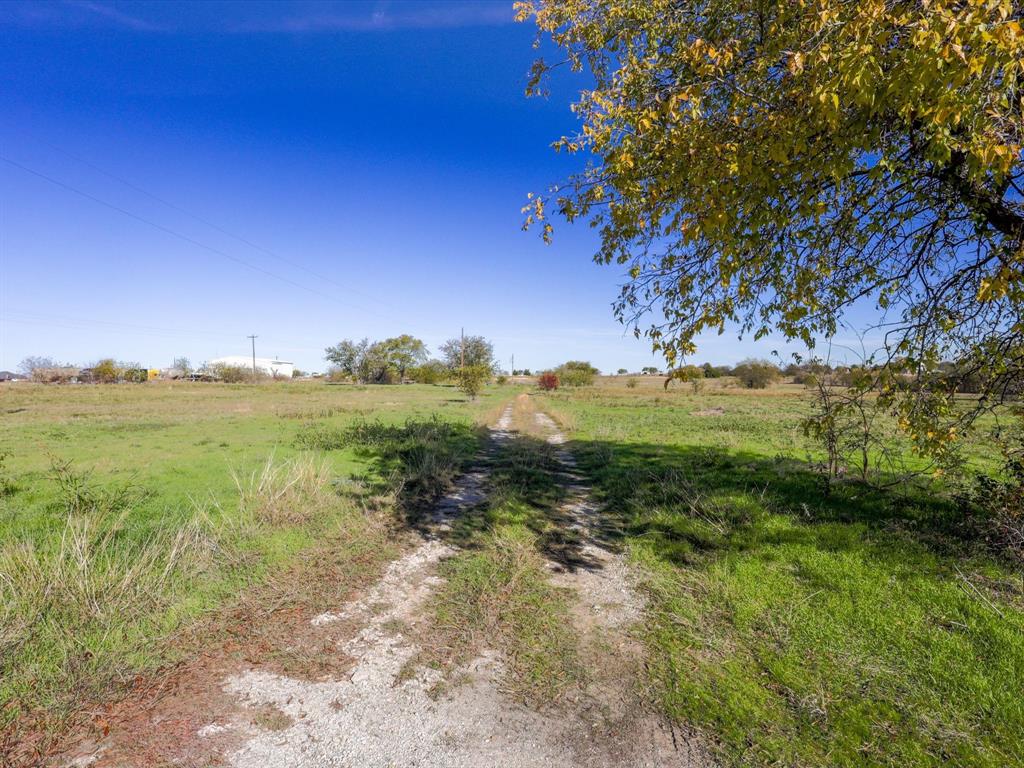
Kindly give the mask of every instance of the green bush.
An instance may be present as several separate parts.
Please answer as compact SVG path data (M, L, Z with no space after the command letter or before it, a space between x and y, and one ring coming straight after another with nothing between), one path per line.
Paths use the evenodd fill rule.
M302 426L296 436L294 443L297 448L316 450L334 450L342 448L349 442L341 429L331 427L321 423L309 423Z
M599 371L588 362L584 361L569 361L557 367L554 371L558 378L561 385L570 387L587 386L593 384L595 378Z
M210 366L209 371L217 378L226 383L243 383L252 380L253 376L252 370L242 366L221 364Z
M751 389L765 389L780 378L781 372L775 364L766 360L748 359L741 362L733 369L732 373L744 387Z
M459 388L472 399L476 398L485 385L490 379L493 371L489 365L468 365L458 371L457 378Z
M113 358L107 358L99 361L94 364L91 369L92 380L101 383L115 383L122 377L122 370Z
M423 364L409 369L408 374L409 378L418 383L435 385L443 382L449 377L449 371L446 365L442 361L436 360L431 360Z

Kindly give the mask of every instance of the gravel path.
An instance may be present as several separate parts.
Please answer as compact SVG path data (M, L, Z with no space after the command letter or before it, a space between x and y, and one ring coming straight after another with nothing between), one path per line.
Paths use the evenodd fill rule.
M462 768L590 768L710 765L701 753L686 748L662 720L640 705L634 683L642 650L627 630L641 615L642 601L631 587L627 563L595 542L589 523L596 511L570 452L557 449L568 496L560 515L582 540L580 551L587 567L571 567L551 562L552 581L580 595L573 618L586 659L601 667L583 691L557 712L540 713L515 702L500 690L504 670L499 653L485 652L446 678L454 684L441 685L444 672L414 664L421 649L416 641L430 620L424 607L440 582L438 563L456 552L443 537L455 515L485 500L488 471L485 467L467 473L435 509L431 529L413 550L392 563L376 586L358 600L312 619L312 627L352 626L340 649L355 662L346 678L321 681L294 679L257 667L228 677L221 688L235 703L234 714L206 723L196 731L199 737L233 744L224 761L236 768L287 766L297 768ZM509 405L491 431L488 452L498 451L511 436L513 405ZM535 414L550 442L560 447L566 439L546 415Z

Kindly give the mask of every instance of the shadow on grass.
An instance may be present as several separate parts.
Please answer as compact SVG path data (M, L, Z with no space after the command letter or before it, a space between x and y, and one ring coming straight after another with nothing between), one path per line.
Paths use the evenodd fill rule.
M1013 765L1022 751L1020 707L1024 583L987 557L959 525L956 507L926 485L883 491L847 481L826 495L819 476L798 460L717 449L579 440L569 445L578 469L566 469L553 446L531 436L515 436L493 443L473 465L486 491L438 534L468 550L469 562L507 529L527 528L529 544L568 570L600 567L586 559L586 544L634 552L647 609L637 630L648 652L651 690L670 719L706 729L727 758L750 765ZM407 476L417 464L416 453L389 449L382 454L382 467ZM496 600L511 586L488 582L473 592L474 600Z
M582 552L587 543L619 551L626 541L644 540L662 558L678 565L690 565L713 554L784 544L814 544L830 551L863 549L865 532L882 530L901 543L914 541L938 556L961 557L970 551L953 502L928 492L928 486L881 490L851 481L838 484L826 495L821 476L797 460L718 449L599 441L575 441L567 446L578 462L578 474L558 461L557 449L538 437L516 434L497 443L485 428L433 418L392 425L364 421L330 436L312 429L309 447L352 447L358 455L372 461L373 489L395 492L410 528L435 532L430 513L462 472L473 470L485 477L479 498L470 498L441 536L463 547L475 547L484 534L506 524L522 524L535 533L544 555L568 569L597 567ZM768 519L774 515L787 516L796 526L774 526ZM593 501L587 503L585 481L590 487ZM585 529L578 525L581 515L589 521Z

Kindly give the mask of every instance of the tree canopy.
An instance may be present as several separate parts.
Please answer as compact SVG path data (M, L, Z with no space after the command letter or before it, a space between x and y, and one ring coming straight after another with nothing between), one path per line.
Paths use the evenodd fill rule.
M463 338L451 338L441 346L439 351L446 364L452 370L460 368L463 364L463 352L464 354L464 366L484 366L490 369L494 369L494 358L493 345L484 336L467 336Z
M593 384L595 378L598 374L599 370L587 361L570 360L562 364L553 370L558 377L561 384L565 386L587 386Z
M346 339L325 350L325 359L348 377L362 382L379 383L390 383L403 380L408 370L426 361L428 356L426 345L420 340L407 334L372 343L367 338L357 342Z
M569 220L587 219L600 231L599 263L625 265L631 276L614 307L621 320L646 333L671 366L694 350L697 333L733 327L759 338L775 330L811 345L836 333L854 305L876 307L877 385L919 394L935 389L933 373L943 358L986 380L985 392L994 397L1007 380L1024 374L1024 163L1022 159L1024 52L1021 5L1009 0L862 0L856 3L833 0L529 0L517 4L519 19L532 19L564 52L571 68L589 71L594 82L573 105L582 129L555 142L557 149L594 158L581 173L531 200L523 212L551 238L550 206ZM909 431L925 435L913 422L943 410L918 398L895 398ZM539 59L529 88L539 92L552 65Z

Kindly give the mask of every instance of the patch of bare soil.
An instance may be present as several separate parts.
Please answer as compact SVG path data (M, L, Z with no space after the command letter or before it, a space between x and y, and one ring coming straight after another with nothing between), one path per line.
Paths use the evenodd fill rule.
M435 510L432 526L391 563L378 583L333 611L273 616L274 634L316 652L294 668L275 662L275 654L255 649L248 637L235 652L219 652L196 660L169 675L161 691L129 698L110 713L97 739L64 764L125 766L184 765L230 765L239 768L289 767L384 768L406 766L474 768L708 766L704 752L687 749L674 730L648 708L639 685L643 652L629 632L643 605L630 583L627 563L592 539L590 522L594 509L569 452L560 450L570 494L564 510L566 522L580 533L579 564L552 564L552 578L580 596L574 618L587 659L597 668L587 685L556 711L538 712L516 702L502 690L503 666L501 655L487 650L451 674L415 663L431 618L425 606L440 582L438 564L455 551L443 538L453 517L485 500L487 469L468 472ZM491 451L509 439L513 410L509 405L491 432ZM565 439L540 413L536 422L557 446ZM320 655L332 661L320 667Z

